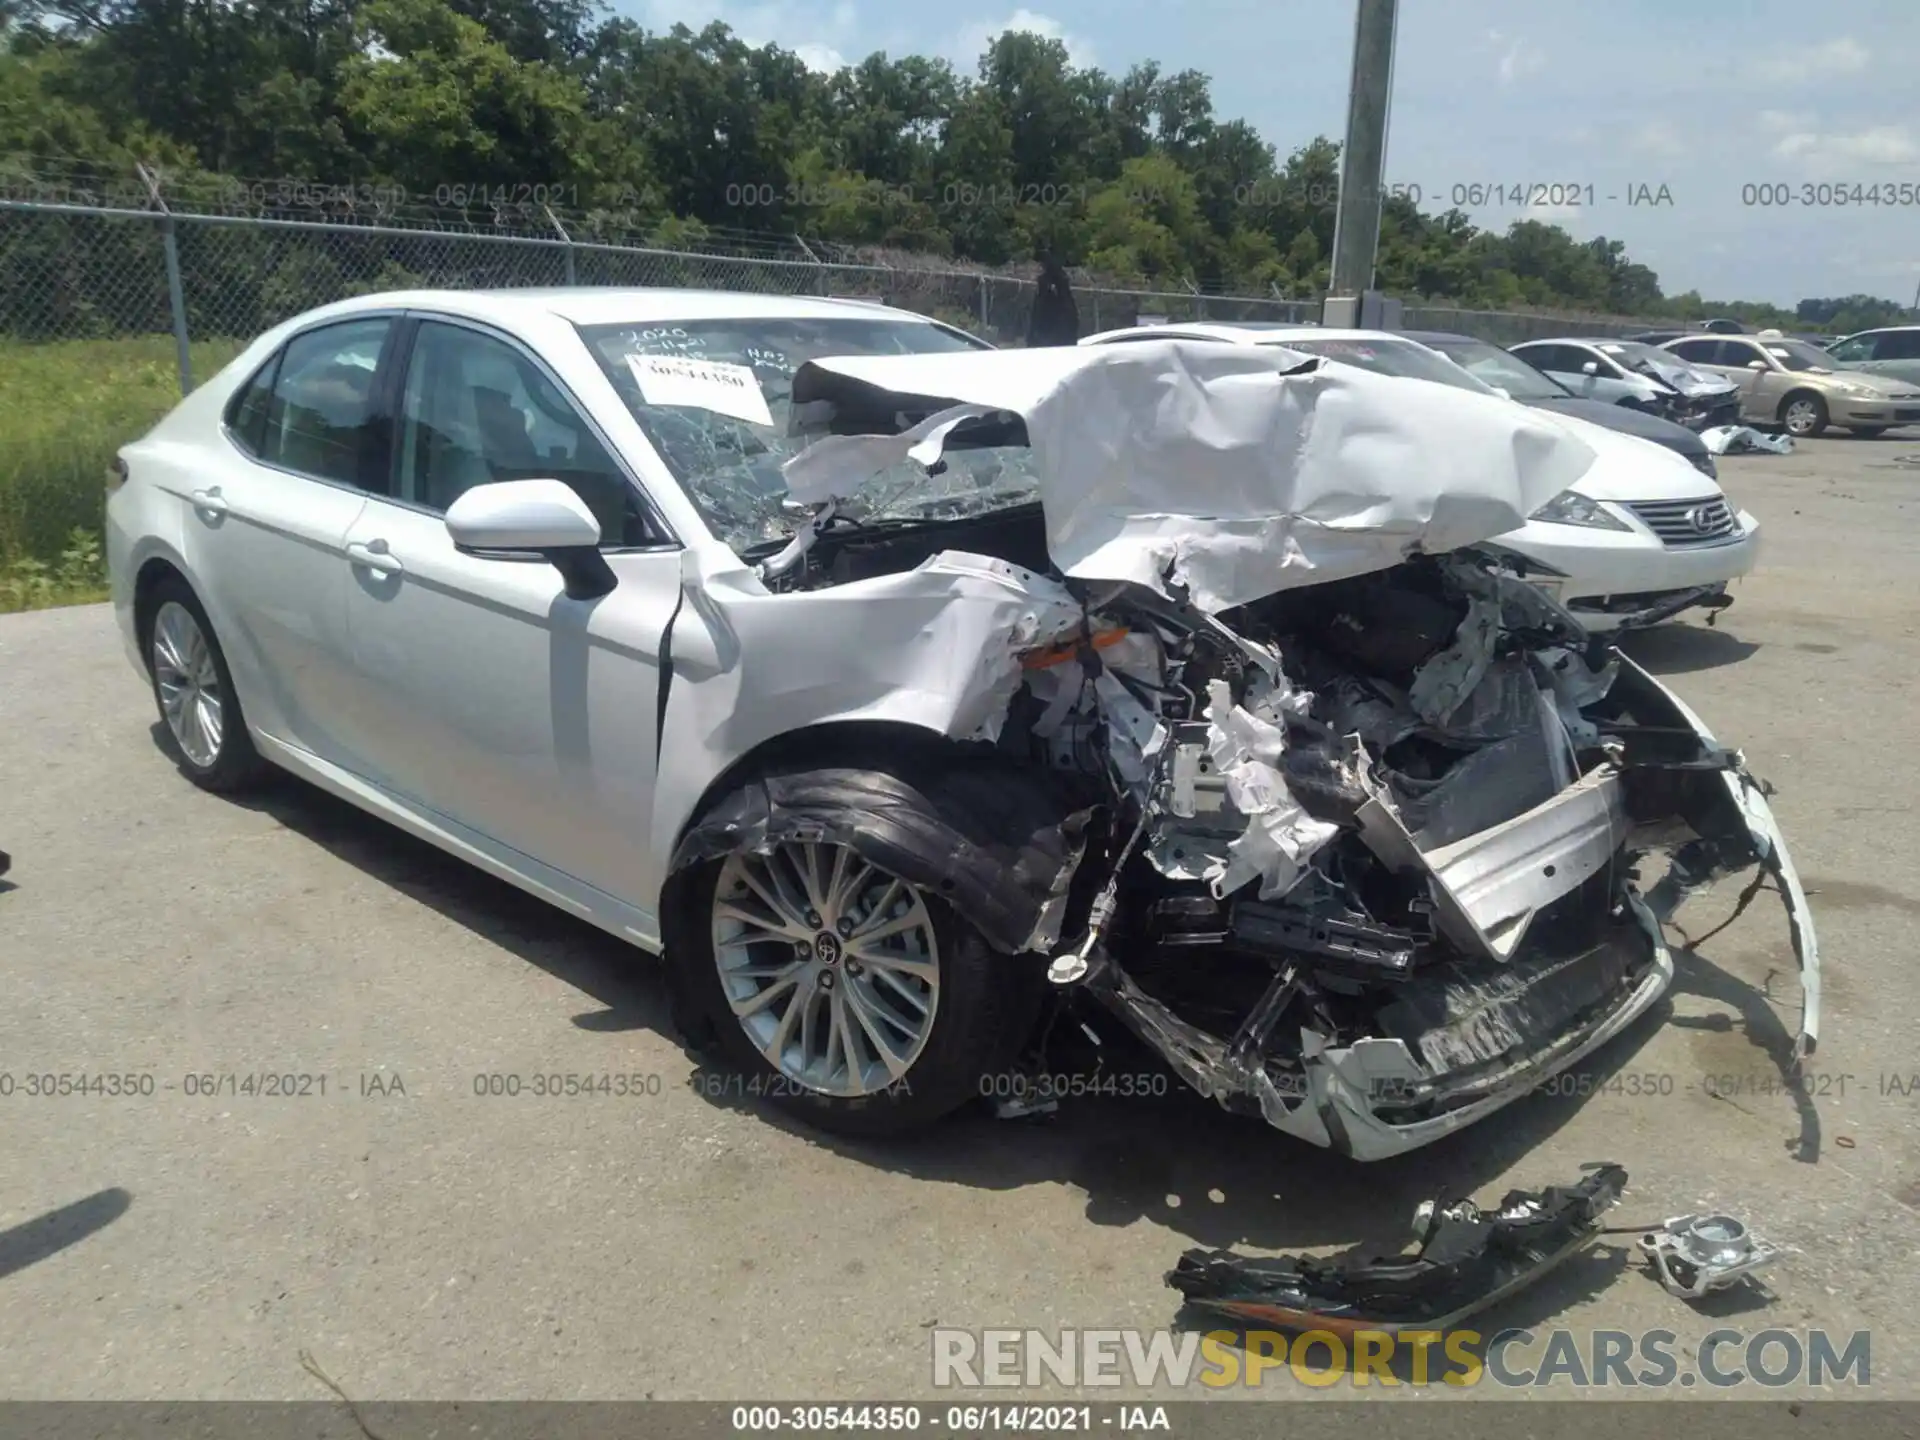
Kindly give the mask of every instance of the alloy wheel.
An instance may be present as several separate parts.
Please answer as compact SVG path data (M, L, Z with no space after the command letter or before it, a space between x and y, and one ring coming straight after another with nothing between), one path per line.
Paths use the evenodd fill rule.
M1789 432L1795 435L1804 435L1812 430L1818 419L1818 411L1814 402L1806 399L1799 399L1789 404L1785 412L1784 423Z
M212 648L194 615L177 601L167 601L157 612L152 630L151 653L155 683L163 716L181 752L196 768L211 769L219 759L224 736L225 708L224 693Z
M877 1093L900 1081L918 1058L933 1028L939 999L939 942L929 905L920 890L838 844L794 841L775 846L769 853L730 855L717 879L712 917L712 946L724 998L755 1048L783 1076L808 1090L845 1099Z

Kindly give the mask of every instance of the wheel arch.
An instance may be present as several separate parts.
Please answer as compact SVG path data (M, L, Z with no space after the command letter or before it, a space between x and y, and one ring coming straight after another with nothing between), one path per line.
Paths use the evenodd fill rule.
M1775 412L1775 418L1783 422L1788 408L1797 399L1804 398L1812 400L1819 408L1823 415L1831 416L1831 409L1824 395L1813 387L1801 385L1789 389L1781 398Z
M132 587L132 610L136 641L144 664L150 668L151 657L147 653L150 645L152 624L157 607L155 598L164 582L172 578L199 598L177 557L165 552L148 555L137 567Z
M1096 808L1072 787L1041 767L1021 764L989 744L959 742L931 729L895 720L826 721L773 736L737 759L709 784L674 840L660 897L660 933L677 1029L697 1042L710 1033L678 957L700 953L697 935L707 922L699 880L713 876L724 856L802 838L844 844L870 862L919 886L952 907L1003 956L1048 950L1057 942L1079 897L1075 884Z
M674 839L660 905L662 946L670 960L687 923L700 923L692 878L724 855L803 837L845 843L871 862L925 887L961 911L998 951L1014 953L1045 949L1058 940L1095 807L1043 768L1021 764L988 744L958 742L932 730L899 721L824 722L772 737L742 756L712 781Z

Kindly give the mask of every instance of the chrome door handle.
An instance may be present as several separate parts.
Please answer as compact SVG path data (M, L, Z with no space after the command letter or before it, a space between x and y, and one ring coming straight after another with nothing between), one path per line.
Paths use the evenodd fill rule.
M402 562L389 551L387 542L381 538L366 542L350 542L345 548L350 561L356 566L368 569L383 575L397 574L404 570Z
M215 515L223 515L229 512L230 507L223 497L219 485L191 492L191 502L196 510Z

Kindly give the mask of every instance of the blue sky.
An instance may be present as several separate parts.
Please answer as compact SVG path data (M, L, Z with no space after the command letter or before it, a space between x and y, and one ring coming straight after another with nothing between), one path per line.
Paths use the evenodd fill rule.
M1531 211L1504 204L1471 210L1477 223L1500 227L1533 213L1586 238L1600 233L1626 242L1630 255L1655 269L1669 294L1696 288L1711 298L1776 301L1863 292L1911 302L1920 279L1920 207L1744 205L1743 185L1898 185L1920 188L1920 0L1402 0L1386 179L1420 187L1429 209L1446 208L1455 185L1562 184L1594 199L1576 209ZM1165 73L1192 67L1209 75L1218 118L1247 118L1283 156L1317 134L1343 135L1353 13L1351 0L1035 0L1020 4L901 5L883 0L616 0L617 8L651 27L722 19L751 43L777 42L821 69L874 52L941 54L970 74L987 37L1011 27L1061 38L1077 62L1120 73L1138 60L1157 60ZM1671 204L1629 205L1628 195L1666 186Z

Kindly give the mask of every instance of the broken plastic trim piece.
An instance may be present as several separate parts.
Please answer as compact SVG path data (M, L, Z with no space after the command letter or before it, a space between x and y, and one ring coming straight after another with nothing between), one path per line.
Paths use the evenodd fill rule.
M1331 1259L1298 1256L1252 1259L1225 1251L1189 1250L1165 1278L1191 1305L1244 1321L1256 1321L1295 1330L1320 1329L1347 1337L1360 1330L1446 1329L1533 1283L1601 1237L1600 1217L1617 1202L1627 1182L1627 1171L1615 1163L1599 1163L1579 1183L1532 1192L1511 1190L1494 1210L1483 1210L1465 1198L1423 1202L1415 1216L1417 1248L1410 1253L1383 1253L1363 1246Z

